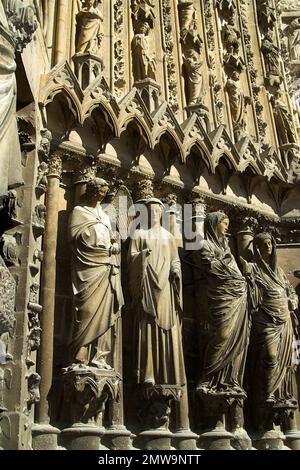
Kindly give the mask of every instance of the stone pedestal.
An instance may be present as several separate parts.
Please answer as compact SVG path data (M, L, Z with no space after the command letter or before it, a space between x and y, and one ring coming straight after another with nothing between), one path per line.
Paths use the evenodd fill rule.
M188 429L186 430L181 430L174 433L173 432L172 443L173 447L178 450L196 450L197 448L197 441L199 436Z
M285 440L286 446L292 450L300 450L300 431L296 430L290 430L285 433Z
M281 431L273 430L269 430L255 436L252 439L254 447L259 450L283 450L284 445L283 442L284 437Z
M59 428L54 427L49 424L34 424L32 427L32 446L33 450L57 450L57 439L60 432Z
M202 124L203 128L209 133L210 132L209 115L209 110L205 105L201 104L194 104L196 105L191 105L186 107L187 113L189 118L193 113L194 113L198 115Z
M159 104L159 99L161 88L159 84L152 79L148 78L147 79L141 80L134 82L134 86L140 91L140 94L149 112L151 113L158 108Z
M142 425L142 429L135 440L137 447L146 450L171 450L171 440L173 436L169 429L169 419L171 412L171 405L172 401L179 402L182 395L182 387L175 385L160 385L144 384L141 389L138 399L139 399L139 415Z
M168 430L163 427L155 429L150 429L139 433L138 438L139 443L140 447L144 450L171 450L171 441L173 434Z
M238 428L233 431L231 431L233 438L231 442L233 448L237 450L251 450L252 448L252 442L247 432L244 428Z
M106 430L102 427L98 427L94 424L87 424L77 423L70 427L63 430L61 434L62 439L65 447L69 450L100 450L100 440Z
M103 63L101 59L97 56L95 56L89 53L79 53L73 56L73 60L75 67L75 73L80 84L83 90L89 86L101 73L103 69Z
M231 445L231 439L233 439L234 435L230 433L223 427L221 426L203 433L199 436L198 447L202 448L206 450L235 450Z
M285 442L288 448L292 450L300 450L300 432L297 428L297 425L294 413L291 413L289 417L286 420L284 424L284 428Z
M101 443L105 445L108 449L113 450L128 450L132 449L132 440L134 436L131 432L127 430L125 426L112 426L105 430L105 433L101 441Z
M206 430L199 435L198 447L203 448L206 450L235 450L232 446L232 440L237 437L233 433L228 431L225 426L225 416L231 415L238 406L242 412L243 401L246 397L246 393L241 388L235 389L229 387L225 390L218 390L205 383L203 383L198 385L197 390L198 397L204 402L204 408L206 411Z
M64 394L68 399L69 408L65 410L71 426L62 430L62 435L63 443L67 449L76 450L100 450L101 438L105 433L105 429L102 424L106 403L110 400L117 400L120 378L113 369L102 369L95 367L78 364L71 366L64 370Z

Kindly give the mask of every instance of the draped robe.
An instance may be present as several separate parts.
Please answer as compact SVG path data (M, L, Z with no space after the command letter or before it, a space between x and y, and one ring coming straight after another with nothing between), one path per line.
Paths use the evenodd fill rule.
M111 239L111 228L109 218L100 207L96 208L85 206L78 206L73 209L69 223L69 232L72 251L72 281L74 297L75 315L76 315L73 338L71 348L75 356L81 347L89 345L102 336L113 326L120 315L120 310L123 305L123 298L120 280L119 263L115 255L110 255Z
M262 406L266 398L273 397L274 401L283 404L293 399L293 372L294 368L292 363L293 345L293 328L290 310L296 307L297 301L297 296L293 288L288 281L282 269L277 264L275 242L272 238L273 248L272 259L270 265L263 260L257 248L254 243L255 257L255 263L247 263L248 274L252 279L252 327L249 354L249 374L248 379L251 396L252 407Z
M208 320L210 329L208 342L205 353L202 375L200 381L200 386L204 384L216 392L234 387L243 388L243 377L249 334L249 324L247 310L247 291L245 279L242 275L231 252L226 240L220 241L217 236L218 215L210 224L206 224L206 233L198 254L198 264L206 277L207 283Z
M132 301L132 310L135 316L134 338L135 362L135 372L137 383L168 384L184 385L186 383L181 332L181 300L180 285L175 286L170 281L170 273L175 270L180 273L180 264L175 237L162 227L147 230L141 229L136 231L129 247L129 284ZM152 250L149 255L148 249Z

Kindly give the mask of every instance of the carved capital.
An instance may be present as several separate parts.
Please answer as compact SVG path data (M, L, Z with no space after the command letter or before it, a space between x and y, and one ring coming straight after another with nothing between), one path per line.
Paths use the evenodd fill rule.
M55 177L60 178L62 173L62 154L60 153L56 153L52 155L48 163L48 169L47 176L50 177Z

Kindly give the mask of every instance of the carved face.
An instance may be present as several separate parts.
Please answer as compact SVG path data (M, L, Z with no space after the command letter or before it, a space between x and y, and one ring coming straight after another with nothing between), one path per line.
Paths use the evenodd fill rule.
M228 218L224 218L218 225L217 228L217 232L218 238L224 238L228 229L229 225L229 220Z
M149 205L148 206L149 222L151 227L152 226L156 225L160 222L162 215L162 208L160 204L157 204L153 203Z
M95 2L95 0L86 0L85 3L87 8L92 8Z
M273 247L271 239L263 239L265 240L261 240L259 244L259 248L261 255L264 258L262 259L267 259L271 256L273 249Z
M102 185L104 186L100 186L98 191L97 193L99 202L100 201L102 201L108 192L109 188L108 186Z

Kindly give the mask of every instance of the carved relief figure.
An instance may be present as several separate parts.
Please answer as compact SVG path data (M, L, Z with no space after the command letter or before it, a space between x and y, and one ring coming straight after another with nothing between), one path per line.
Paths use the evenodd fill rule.
M89 53L95 55L99 55L102 37L102 28L103 16L98 7L102 0L85 0L84 5L76 16L77 23L76 26L76 32L75 49L76 53Z
M240 138L245 130L245 126L246 124L244 119L246 111L246 105L252 101L249 97L245 97L241 89L239 78L239 74L237 71L233 71L230 78L228 78L226 84L225 89L228 93L229 103L232 121L234 133L236 139Z
M238 267L225 236L229 225L229 220L226 214L219 212L213 212L206 215L204 227L205 238L199 250L196 254L195 260L202 271L207 280L207 288L209 331L208 340L204 358L203 372L197 388L202 396L213 396L217 397L227 393L237 396L244 396L243 385L244 364L248 342L247 293L246 282Z
M276 75L281 76L280 63L280 54L279 47L275 46L274 41L271 34L266 34L262 42L261 50L264 56L265 65L266 69L266 74Z
M181 334L181 267L175 238L165 229L161 226L162 208L162 202L154 197L142 201L147 207L149 215L149 223L146 228L137 229L132 238L129 249L129 284L132 301L132 310L135 314L135 328L133 338L135 342L134 348L135 354L135 366L134 370L136 382L141 385L150 385L173 384L182 385L186 383Z
M108 185L106 181L100 178L96 178L86 183L86 199L85 204L74 208L69 221L69 234L72 251L72 281L74 297L75 319L73 338L71 344L72 360L76 363L95 366L101 368L108 368L113 365L111 357L113 353L114 343L114 334L117 320L120 316L120 310L123 304L123 299L120 281L119 264L116 256L120 250L119 245L113 241L109 216L101 209L101 202L107 193Z
M1 55L2 59L0 73L0 141L1 147L0 170L0 195L7 194L8 188L13 188L23 183L21 167L21 156L16 117L16 83L15 72L16 68L15 55L15 48L21 50L26 43L26 31L30 29L32 34L36 27L32 6L23 6L23 3L18 0L8 0L0 3L0 23L1 45ZM23 31L23 37L19 38L18 33L19 29ZM8 34L14 46L6 38ZM23 45L18 46L18 39Z
M290 24L288 26L286 30L286 31L288 35L288 41L290 57L290 60L295 61L300 61L300 18L295 18L297 19L292 20Z
M187 52L187 55L183 57L184 63L184 68L183 68L185 79L186 93L187 105L189 106L201 103L203 97L205 93L204 87L203 76L200 71L202 63L200 56L195 50L192 49Z
M291 317L292 313L298 306L298 298L293 288L287 279L283 271L277 264L276 245L275 239L269 233L260 233L254 237L254 263L244 263L246 274L256 288L251 289L253 317L249 355L249 384L251 395L251 405L255 411L264 406L280 404L287 407L295 405L291 388L292 359L293 330Z
M280 91L271 97L271 102L273 107L273 111L279 143L279 145L284 145L290 143L297 143L298 141L297 137L293 128L293 119L290 113L286 104L282 101L281 96L282 96Z
M149 78L155 80L156 63L155 54L151 51L149 43L149 34L151 29L149 23L146 21L137 21L135 29L135 34L132 41L131 45L132 53L132 63L134 80L136 81L143 80Z

